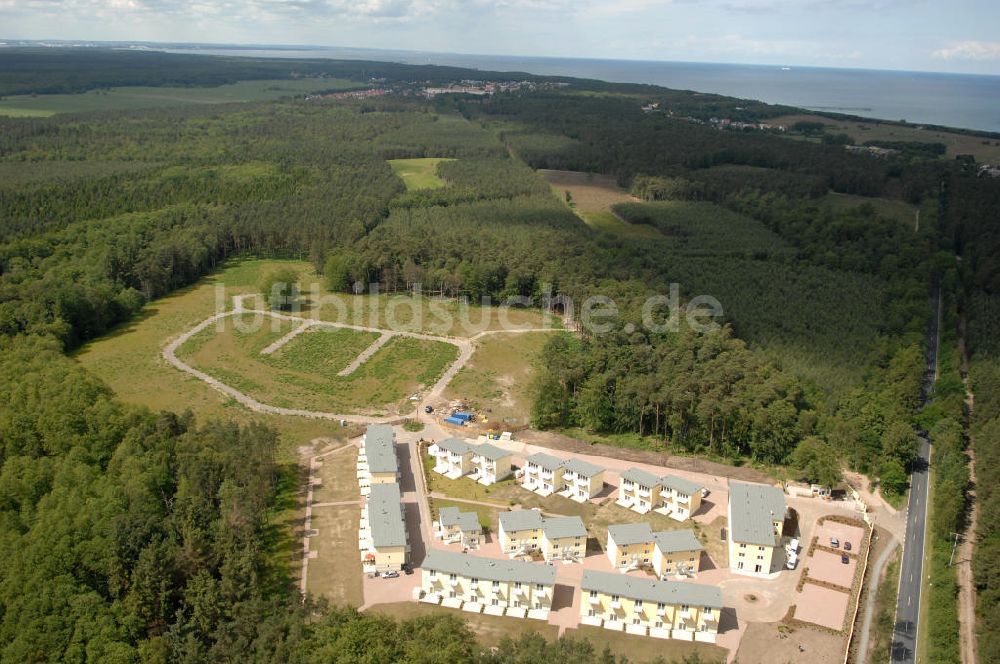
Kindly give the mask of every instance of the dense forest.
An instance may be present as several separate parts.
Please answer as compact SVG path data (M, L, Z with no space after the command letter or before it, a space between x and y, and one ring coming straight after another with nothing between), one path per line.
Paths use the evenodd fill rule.
M997 182L977 178L967 161L933 160L920 145L883 160L849 153L834 141L808 142L772 134L722 131L667 114L644 114L639 105L654 100L695 118L742 109L747 119L771 117L789 110L720 97L588 81L490 97L424 100L408 93L418 83L484 77L484 72L363 62L219 59L149 53L0 51L0 94L71 92L115 85L211 85L248 79L324 76L400 84L399 94L364 100L304 100L0 120L0 508L4 561L0 589L0 658L4 661L189 661L614 662L586 641L525 639L482 650L459 618L425 618L404 622L299 598L270 552L274 511L294 472L276 461L277 436L265 428L129 408L63 354L136 315L149 301L192 283L233 256L308 258L335 292L378 281L382 290L499 301L516 296L519 306L549 306L548 295L613 297L620 311L610 333L554 338L544 351L532 417L538 426L630 434L656 448L785 466L803 479L835 484L843 462L878 479L887 496L901 496L916 453L914 423L927 427L941 451L937 496L958 495L934 513L938 537L964 519L964 451L960 341L966 338L973 391L972 441L980 462L980 550L976 565L983 620L983 654L996 652L990 613L1000 587L993 563L1000 549L991 467L1000 447L1000 280ZM639 239L590 228L532 170L556 167L612 175L640 200L614 209L619 219L652 232ZM931 285L937 278L949 301L952 355L936 388L935 410L918 413ZM682 302L709 293L724 303L724 315L711 330L654 329L642 324L647 298L668 293L680 283ZM878 214L876 206L833 207L824 200L829 191L907 201L924 213L918 230ZM437 167L442 189L407 192L385 160L408 157L450 157Z

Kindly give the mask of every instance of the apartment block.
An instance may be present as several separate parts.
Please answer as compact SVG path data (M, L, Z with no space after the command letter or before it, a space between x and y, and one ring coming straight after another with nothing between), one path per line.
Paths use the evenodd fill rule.
M522 480L522 487L543 496L548 496L562 491L565 485L564 473L562 471L566 461L544 453L536 453L525 458L525 465Z
M562 469L565 486L561 494L578 502L583 503L600 494L604 486L604 469L588 462L573 458L566 461Z
M510 476L512 472L511 464L512 460L512 453L487 443L482 445L475 446L472 458L473 469L470 477L483 485L491 485Z
M787 508L783 491L773 486L730 481L727 513L729 526L728 531L728 546L730 567L732 571L744 574L764 576L781 569L784 562L782 550L783 526Z
M367 487L377 484L394 483L399 482L399 469L395 446L395 433L390 425L370 425L363 436L361 448L358 459L358 479L363 495L367 495Z
M648 523L638 523L609 525L608 532L607 554L611 565L622 572L626 572L642 567L651 567L660 578L676 574L692 574L700 571L700 559L703 547L691 530L653 532Z
M405 523L400 491L398 484L393 483L371 484L370 491L362 516L359 534L359 545L363 567L366 572L376 571L399 570L408 561L410 549Z
M422 564L420 600L477 613L547 619L552 602L556 573L555 569L549 565L507 560L497 560L448 551L429 550Z
M474 468L473 462L474 450L473 446L458 438L449 438L430 446L429 451L435 459L434 471L450 479L457 479L472 472Z
M482 528L477 514L473 512L462 512L456 507L442 507L439 511L438 521L434 523L435 535L446 544L457 543L468 549L478 549L482 538Z
M655 541L653 531L647 522L609 525L608 529L607 554L612 567L625 571L637 568L641 566L653 564Z
M684 582L658 581L624 575L585 570L582 579L581 623L638 635L715 643L722 606L721 591L718 587Z
M701 552L705 549L692 530L681 530L657 532L653 534L654 542L653 568L660 579L673 575L687 575L696 574L700 569Z

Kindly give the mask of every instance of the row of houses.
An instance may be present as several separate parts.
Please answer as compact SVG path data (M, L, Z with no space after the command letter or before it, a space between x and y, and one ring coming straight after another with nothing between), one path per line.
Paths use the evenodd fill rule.
M450 479L456 479L466 476L484 485L491 485L512 475L512 453L488 443L473 445L457 438L449 438L429 446L428 453L435 458L434 471Z
M357 463L357 474L361 495L367 499L361 511L359 534L359 546L363 570L367 573L399 570L409 562L410 546L406 528L399 483L400 475L399 465L395 447L395 433L390 425L370 425L363 436Z
M580 618L582 623L607 629L660 638L716 642L723 605L720 588L702 584L648 579L625 575L585 570L581 582ZM553 607L556 576L555 568L549 565L511 560L497 560L442 550L430 550L422 563L420 601L476 613L546 620Z
M700 507L705 487L695 482L671 475L660 477L639 468L630 468L621 474L617 504L643 515L651 511L663 514L682 522L690 518Z

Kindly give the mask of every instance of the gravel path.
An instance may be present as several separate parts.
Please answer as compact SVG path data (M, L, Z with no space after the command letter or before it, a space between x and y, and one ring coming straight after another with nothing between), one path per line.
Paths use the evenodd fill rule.
M312 327L314 326L311 322L306 322L285 335L261 351L261 355L271 355L296 337Z
M384 332L379 338L374 341L371 345L355 358L347 367L340 371L337 375L343 377L350 375L356 370L392 338L396 334L388 332Z
M871 625L874 617L875 605L878 592L879 581L890 557L899 544L895 539L891 539L876 561L870 577L870 586L864 608L864 617L859 634L857 651L860 663L866 662L870 637Z
M298 333L309 327L327 326L381 334L380 339L359 356L348 368L353 371L379 349L374 347L384 338L396 336L447 343L459 349L458 357L429 390L422 401L426 402L439 398L447 385L468 361L474 352L476 340L488 335L500 334L562 331L548 328L487 331L481 332L470 338L447 337L404 331L390 331L374 328L298 317L267 310L245 308L242 296L235 296L233 310L215 314L172 340L164 347L162 354L165 360L176 368L193 376L252 410L263 413L338 421L343 420L361 424L389 423L414 416L420 412L419 404L415 405L414 410L402 415L379 417L351 414L343 414L278 407L263 403L211 376L191 366L176 356L178 348L200 332L228 317L249 314L268 316L303 324L289 335ZM288 335L283 339L287 342Z

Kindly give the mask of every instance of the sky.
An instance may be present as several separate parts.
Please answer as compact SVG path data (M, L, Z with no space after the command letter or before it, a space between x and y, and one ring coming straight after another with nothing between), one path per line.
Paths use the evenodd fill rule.
M619 0L612 2L593 0L131 0L0 0L0 39L181 41L211 43L299 44L477 54L793 65L1000 74L1000 0Z

